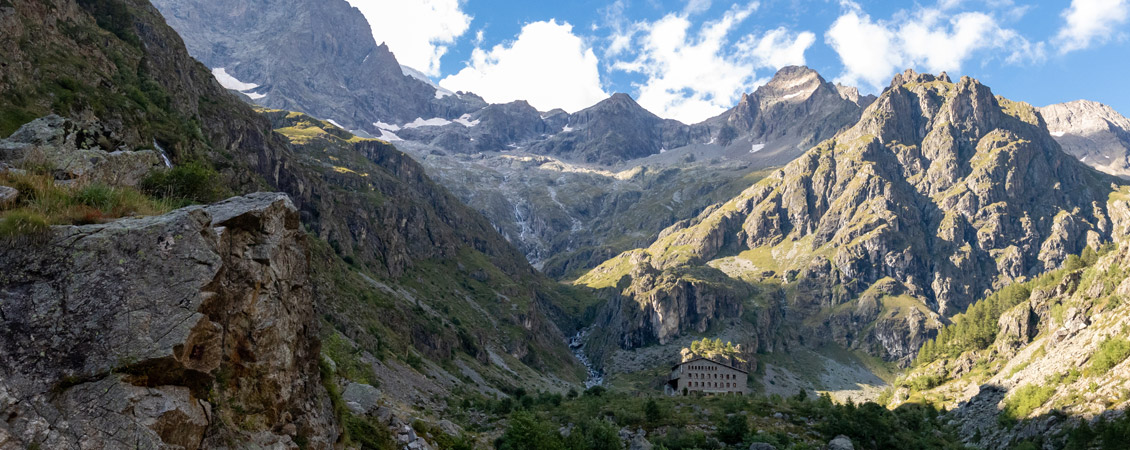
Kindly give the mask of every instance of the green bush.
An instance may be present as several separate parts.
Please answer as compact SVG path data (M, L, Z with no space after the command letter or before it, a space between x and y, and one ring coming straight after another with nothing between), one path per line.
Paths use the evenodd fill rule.
M94 208L103 211L108 211L119 205L122 196L112 188L102 184L93 184L79 190L74 197L76 203Z
M584 396L592 396L599 397L603 395L607 390L605 387L598 385L586 389L583 393Z
M151 173L142 183L142 189L149 194L165 198L175 199L193 203L210 203L218 200L228 191L222 187L219 174L215 169L196 162L192 162L167 170L161 170Z
M913 391L924 391L939 386L947 380L946 375L922 375L909 380L904 384Z
M1106 340L1100 344L1091 359L1091 362L1085 373L1089 376L1096 376L1104 374L1130 356L1130 342L1122 338L1114 337Z
M606 421L591 419L580 423L573 429L565 440L565 447L569 450L621 450L623 446L616 427Z
M1015 391L1011 396L1005 399L1005 407L1001 414L1012 419L1021 419L1026 417L1049 400L1056 393L1056 386L1044 386L1032 384L1028 384L1023 386Z
M359 417L346 413L344 419L345 430L350 440L359 445L362 450L396 450L397 444L388 428L381 424L369 419Z
M23 211L12 211L4 216L0 221L0 237L6 237L27 236L45 233L49 228L49 224L43 216L33 212Z
M656 424L662 420L664 415L657 403L654 399L649 399L645 405L644 412L646 421L652 424Z
M540 419L531 412L519 411L510 416L510 425L500 438L496 442L496 449L501 450L565 450L560 434L551 423Z
M733 414L726 419L725 423L718 429L718 439L726 444L733 445L740 443L744 440L749 429L747 420L745 416L738 414Z

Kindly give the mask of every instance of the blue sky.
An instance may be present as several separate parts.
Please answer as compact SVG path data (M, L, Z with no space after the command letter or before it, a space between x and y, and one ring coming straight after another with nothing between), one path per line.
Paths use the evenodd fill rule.
M695 123L720 112L769 79L780 66L802 63L817 70L827 79L859 87L863 92L878 93L902 68L973 76L991 87L995 93L1039 106L1083 98L1106 103L1125 115L1130 113L1130 91L1125 86L1130 67L1130 0L1072 0L1044 2L1017 0L942 0L935 2L854 2L843 0L764 0L749 2L697 0L577 0L546 2L496 0L348 0L367 14L378 42L387 42L402 63L423 71L448 89L473 91L496 103L524 98L543 111L558 106L574 112L614 92L627 92L658 115Z

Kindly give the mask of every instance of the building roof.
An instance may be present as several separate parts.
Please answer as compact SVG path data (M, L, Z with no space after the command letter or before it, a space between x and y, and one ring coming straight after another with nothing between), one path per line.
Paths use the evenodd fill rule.
M743 373L748 375L748 371L744 370L722 363L700 356L684 362L679 363L672 367L672 370L681 366L687 364L699 361L705 361L721 366Z

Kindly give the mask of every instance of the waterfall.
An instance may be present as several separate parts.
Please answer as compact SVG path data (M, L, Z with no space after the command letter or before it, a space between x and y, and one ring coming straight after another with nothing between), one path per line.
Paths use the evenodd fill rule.
M159 144L155 139L153 142L154 146L158 151L163 161L167 168L172 168L173 166L165 151Z
M568 339L568 345L570 349L579 362L586 367L587 371L588 377L584 384L586 388L603 385L603 373L594 368L584 351L585 343L582 341L588 330L580 330L576 335Z

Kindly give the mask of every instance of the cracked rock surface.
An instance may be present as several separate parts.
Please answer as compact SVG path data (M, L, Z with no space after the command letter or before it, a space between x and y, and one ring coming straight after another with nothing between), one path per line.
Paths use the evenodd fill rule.
M8 240L0 260L0 420L0 450L37 444L43 448L180 448L226 447L235 442L280 448L296 448L299 436L313 448L330 448L338 435L329 402L317 376L316 322L311 291L308 285L308 251L295 206L283 193L258 193L203 207L193 206L162 215L88 226L55 226L45 235Z

